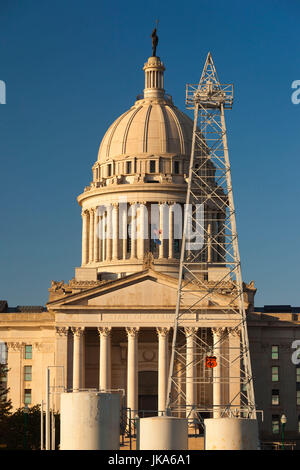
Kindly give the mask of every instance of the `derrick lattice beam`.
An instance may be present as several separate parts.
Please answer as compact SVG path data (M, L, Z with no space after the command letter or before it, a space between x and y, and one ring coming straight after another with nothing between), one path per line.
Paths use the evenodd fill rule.
M191 208L185 211L183 235L181 249L177 302L175 315L166 407L169 411L197 417L200 410L217 411L215 416L232 416L233 410L243 417L256 417L256 411L246 318L246 312L236 225L235 210L232 189L231 175L224 110L232 108L233 98L233 84L220 84L211 55L209 52L199 84L186 86L186 107L194 110L194 122L186 201L186 207ZM215 369L205 368L204 364L209 356L215 357L218 365ZM202 325L206 322L206 328L194 328L198 321ZM195 325L190 337L189 328ZM217 393L223 393L222 401ZM193 404L188 396L193 396Z

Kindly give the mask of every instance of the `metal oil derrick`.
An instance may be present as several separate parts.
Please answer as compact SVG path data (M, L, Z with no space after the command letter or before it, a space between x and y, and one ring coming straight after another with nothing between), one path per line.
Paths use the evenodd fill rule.
M208 412L215 417L232 416L255 418L256 412L246 319L234 204L224 111L232 108L233 98L233 85L219 83L211 53L208 54L199 84L186 86L186 107L194 111L194 122L186 201L186 208L192 208L185 211L183 236L181 248L177 301L175 316L166 408L169 413L186 416L195 421L204 412ZM223 403L217 403L216 391L223 389ZM211 332L218 326L219 336L213 340ZM229 338L231 334L239 338L233 347ZM215 368L206 367L210 359L219 365ZM195 324L199 325L199 330L190 327ZM227 392L234 383L233 393Z

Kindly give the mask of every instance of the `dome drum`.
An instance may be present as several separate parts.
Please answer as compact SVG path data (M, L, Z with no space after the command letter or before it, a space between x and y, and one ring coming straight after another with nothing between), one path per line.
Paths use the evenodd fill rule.
M108 160L104 163L97 162L93 167L93 182L96 183L96 187L105 186L112 184L145 183L154 181L164 183L184 184L186 175L188 170L188 159L176 155L168 157L164 156L151 155L147 155L136 157L128 156L124 158L116 158Z

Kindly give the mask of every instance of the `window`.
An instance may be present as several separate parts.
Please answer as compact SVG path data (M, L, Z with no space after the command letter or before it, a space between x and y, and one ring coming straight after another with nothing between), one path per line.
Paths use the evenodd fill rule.
M299 383L300 381L300 367L297 367L296 370L296 382Z
M110 164L108 165L107 166L107 176L110 177L112 173L112 165Z
M27 404L31 404L31 389L25 389L24 394L24 402L25 406Z
M156 171L156 161L154 160L150 160L150 173L155 173Z
M279 390L277 389L273 389L272 392L272 405L277 406L275 405L279 405Z
M280 422L279 415L272 415L272 433L274 434L278 434L280 429Z
M127 235L126 242L127 247L126 250L127 248L127 253L131 253L131 236L130 225L128 228L129 230L127 232L126 237Z
M273 345L272 348L272 359L274 360L278 360L279 358L279 347L277 345Z
M2 342L0 342L0 364L6 364L7 362L7 348L6 343Z
M32 366L25 366L24 369L24 380L27 381L31 381L32 379Z
M132 162L130 161L128 162L126 162L126 174L131 174L132 172L131 167L132 169Z
M176 161L174 163L174 172L175 174L179 174L179 163L180 162Z
M296 393L296 404L299 405L300 405L300 390L297 390Z
M279 367L277 366L273 366L272 369L272 382L276 382L279 381Z
M25 359L32 359L32 345L25 345Z

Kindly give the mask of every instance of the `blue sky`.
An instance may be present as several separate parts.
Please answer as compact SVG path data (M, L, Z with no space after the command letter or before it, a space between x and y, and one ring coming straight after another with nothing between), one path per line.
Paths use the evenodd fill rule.
M143 64L151 54L151 33L155 19L159 18L159 44L157 53L165 63L165 88L180 109L185 110L185 85L199 80L207 53L211 50L220 80L225 83L234 83L234 107L226 114L228 133L243 275L244 281L254 280L257 288L256 305L281 303L299 306L299 235L300 105L291 104L292 82L300 79L299 32L300 1L294 0L232 1L167 1L159 2L74 0L28 1L1 0L0 33L0 80L6 81L7 103L0 106L0 189L1 193L0 298L7 299L10 305L43 304L47 302L51 279L69 281L74 275L74 268L81 264L81 212L76 199L91 179L91 168L97 157L98 147L107 128L113 120L132 105L137 94L142 92L144 83Z

